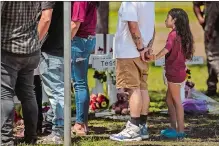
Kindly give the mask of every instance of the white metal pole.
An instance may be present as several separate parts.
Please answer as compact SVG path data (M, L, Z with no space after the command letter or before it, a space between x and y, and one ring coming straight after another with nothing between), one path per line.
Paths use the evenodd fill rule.
M71 35L70 31L71 29L70 25L71 17L71 2L64 2L64 146L71 146Z

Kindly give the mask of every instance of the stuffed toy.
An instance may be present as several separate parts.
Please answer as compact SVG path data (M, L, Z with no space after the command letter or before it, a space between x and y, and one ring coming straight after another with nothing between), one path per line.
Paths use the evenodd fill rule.
M127 92L123 89L119 89L117 93L117 102L112 105L112 109L114 110L116 114L126 115L129 114L129 102L128 97L129 99L129 93Z
M90 97L90 110L94 112L98 110L105 109L108 107L109 103L109 99L104 95L100 93L98 94L92 94Z
M195 84L194 83L190 81L186 81L185 88L185 98L192 98L191 94L194 89Z

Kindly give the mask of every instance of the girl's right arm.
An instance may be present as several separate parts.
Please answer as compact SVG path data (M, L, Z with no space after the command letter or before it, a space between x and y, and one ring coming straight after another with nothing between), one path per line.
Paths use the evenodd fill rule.
M169 52L168 49L164 48L156 55L155 56L155 60L156 60L162 57L168 53Z
M172 46L173 48L174 41L176 37L176 32L175 31L171 31L173 32L169 33L167 41L165 46L158 54L154 56L155 58L154 57L155 60L160 58L167 54L170 50L171 52Z

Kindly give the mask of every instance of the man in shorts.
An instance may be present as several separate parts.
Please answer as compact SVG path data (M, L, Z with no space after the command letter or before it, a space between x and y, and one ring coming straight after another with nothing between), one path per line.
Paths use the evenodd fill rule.
M119 11L119 16L117 30L115 38L116 68L116 83L117 89L121 92L125 92L129 94L130 99L129 103L131 120L127 122L126 127L121 133L110 135L110 139L118 141L139 141L145 139L149 137L146 124L147 116L150 102L148 93L147 84L147 79L149 66L145 57L148 52L151 52L151 48L153 43L155 33L154 26L155 13L154 10L154 2L122 2Z

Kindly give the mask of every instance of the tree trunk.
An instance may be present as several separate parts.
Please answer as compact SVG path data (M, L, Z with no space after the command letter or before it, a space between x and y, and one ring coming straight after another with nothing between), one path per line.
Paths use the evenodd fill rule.
M104 51L106 54L106 34L108 34L109 14L109 2L105 1L101 1L103 2L100 2L100 5L98 9L97 20L97 28L96 32L100 34L104 34Z
M109 15L109 2L105 1L101 1L103 2L100 2L100 5L98 9L97 24L97 33L101 33L106 34L108 33L108 29Z

